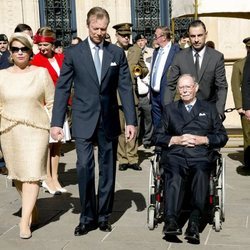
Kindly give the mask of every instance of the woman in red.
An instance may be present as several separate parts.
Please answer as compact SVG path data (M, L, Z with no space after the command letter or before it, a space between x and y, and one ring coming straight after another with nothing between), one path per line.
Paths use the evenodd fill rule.
M57 81L60 74L60 69L62 66L64 55L62 54L58 54L54 52L54 43L56 40L56 35L54 31L49 27L40 27L34 37L34 43L38 44L39 53L34 56L31 64L42 67L47 68L55 86ZM67 190L61 186L58 180L58 169L61 150L62 142L55 141L51 138L49 146L50 150L50 157L48 157L47 172L47 177L46 181L43 181L42 185L49 193L54 194L59 194L63 192L67 192ZM71 138L63 138L67 140Z

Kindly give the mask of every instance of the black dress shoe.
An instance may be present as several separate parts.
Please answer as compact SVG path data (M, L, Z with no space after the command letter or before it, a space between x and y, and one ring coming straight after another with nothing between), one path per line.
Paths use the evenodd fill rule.
M166 221L164 226L163 229L163 234L168 235L181 235L182 233L181 227L180 229L176 221L174 220L176 219L171 219L167 221Z
M190 222L188 225L188 226L185 233L185 239L188 240L189 243L197 244L201 244L200 243L199 228L197 223L193 222Z
M128 164L120 164L119 166L119 170L122 171L124 171L128 169Z
M134 170L139 171L143 170L142 169L137 163L133 164L129 164L129 167Z
M107 221L103 221L99 223L99 229L102 231L107 232L111 232L112 231L112 227L110 223Z
M79 224L75 229L74 234L75 236L79 236L87 234L88 232L96 229L97 228L95 224L93 223L87 224L79 223Z

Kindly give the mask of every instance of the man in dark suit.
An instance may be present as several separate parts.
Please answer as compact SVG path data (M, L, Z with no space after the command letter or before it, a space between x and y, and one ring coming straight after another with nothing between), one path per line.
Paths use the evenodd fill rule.
M223 54L205 45L206 41L207 33L205 25L201 20L194 20L189 24L188 32L191 44L191 47L184 49L175 57L169 70L167 87L164 92L164 105L174 100L177 81L180 75L185 74L190 74L195 76L199 86L197 97L202 100L205 100L216 103L216 106L221 118L225 119L224 110L227 94L228 85L226 79L225 73L224 58Z
M199 232L199 226L200 218L204 210L207 194L212 163L215 161L214 149L222 147L226 144L228 138L224 127L214 104L196 98L196 94L199 86L191 75L185 74L178 79L177 88L179 92L181 100L169 104L164 107L161 124L156 129L154 136L155 145L162 147L161 159L161 163L164 170L165 195L164 199L165 219L165 224L162 232L166 235L181 235L182 231L177 224L179 214L183 199L185 188L184 184L188 179L191 183L191 211L188 226L185 234L185 238L192 243L200 243Z
M70 95L71 83L74 82L74 95L72 103L72 132L75 139L77 158L77 164L76 162L81 206L82 206L79 225L75 229L74 234L77 236L85 234L99 226L100 230L108 232L113 230L108 220L112 211L114 195L115 179L116 159L117 139L121 131L119 120L119 113L117 97L117 89L122 103L126 121L126 138L129 142L136 136L136 115L130 74L128 65L124 51L120 48L108 42L104 41L110 19L106 10L100 7L94 7L87 13L87 25L89 32L89 37L82 42L67 49L65 53L65 57L58 82L56 88L52 120L51 136L55 139L60 139L64 136L62 128L67 108L67 102ZM94 159L94 146L97 142L98 147L99 179L98 191L96 197L94 168L95 164Z
M150 93L151 95L152 113L153 125L156 127L160 122L163 104L164 90L168 84L167 79L167 73L175 55L179 50L179 46L175 44L172 44L171 39L171 33L168 27L164 26L158 26L155 31L154 39L156 44L160 46L154 50L151 69L150 83L151 89Z

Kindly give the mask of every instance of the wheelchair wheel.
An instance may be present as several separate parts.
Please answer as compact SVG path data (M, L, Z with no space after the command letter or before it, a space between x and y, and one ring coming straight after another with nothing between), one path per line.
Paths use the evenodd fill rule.
M225 219L225 160L226 159L222 158L222 165L221 180L221 219L224 223Z
M214 214L214 228L216 232L220 232L221 228L221 218L220 220L221 215L220 210L216 210Z
M149 230L153 230L155 227L155 208L152 206L151 205L148 209L148 220L147 222Z
M153 166L153 161L150 167L149 180L148 200L148 204L150 205L155 204L155 191L154 170L152 164Z

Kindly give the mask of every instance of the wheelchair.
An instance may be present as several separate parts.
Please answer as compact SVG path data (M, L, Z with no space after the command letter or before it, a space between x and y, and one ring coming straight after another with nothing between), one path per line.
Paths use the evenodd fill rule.
M210 175L209 186L208 198L207 205L208 214L206 219L208 223L213 225L213 229L218 233L222 228L222 224L225 220L225 160L220 153L216 149L216 158L215 163ZM164 187L163 176L164 172L160 165L161 154L158 150L150 160L151 163L149 177L148 203L147 212L147 225L150 231L157 227L159 223L163 221L164 213L163 205L164 193Z
M155 155L150 159L151 165L150 164L149 183L148 199L147 218L147 223L149 230L153 230L163 218L163 209L164 189L163 176L164 172L163 168L160 167L160 159L161 157L160 152L155 152Z

